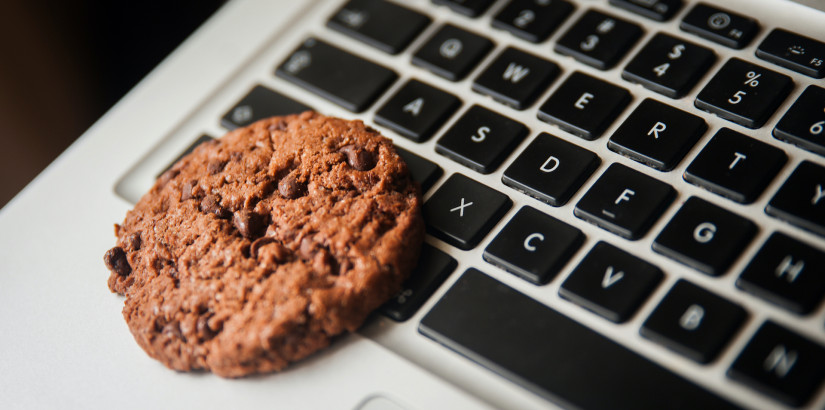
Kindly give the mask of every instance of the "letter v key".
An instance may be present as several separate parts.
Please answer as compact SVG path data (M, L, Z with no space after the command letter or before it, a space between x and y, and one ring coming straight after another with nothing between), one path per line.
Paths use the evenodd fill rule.
M617 272L614 275L614 270L612 266L608 266L603 277L601 284L602 288L606 289L610 287L617 282L623 278L625 272L621 271Z

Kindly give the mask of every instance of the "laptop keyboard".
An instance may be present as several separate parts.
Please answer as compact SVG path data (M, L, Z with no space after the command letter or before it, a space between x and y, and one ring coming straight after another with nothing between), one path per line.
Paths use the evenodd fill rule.
M375 110L370 120L413 143L398 148L425 194L424 211L428 236L417 271L398 295L381 310L400 325L416 320L421 344L430 338L519 385L558 404L584 408L630 407L647 408L736 408L723 394L729 384L765 395L769 406L802 406L825 397L825 347L807 335L823 340L825 321L812 328L807 317L822 310L825 293L825 160L825 90L816 79L825 77L825 38L813 39L736 12L701 3L683 4L681 0L584 2L557 0L437 0L412 6L385 0L350 0L328 17L323 35L309 35L272 68L275 77L355 114ZM620 328L630 322L639 341L649 341L697 367L721 361L723 386L713 390L613 339L610 330L595 331L551 306L566 302ZM230 130L269 116L311 109L298 94L272 90L268 85L250 84L250 91L220 117L220 125ZM403 56L412 72L428 72L446 81L428 81L429 76L400 76L396 66L345 48L349 38L391 56ZM553 303L496 279L511 273L538 288L559 281ZM545 125L532 130L514 116L524 111ZM770 141L748 131L761 129L778 117ZM758 201L770 197L760 215L738 208ZM469 90L492 101L483 105L461 99ZM480 256L466 266L460 252L479 249ZM599 71L619 70L622 81L594 76ZM767 32L754 54L732 51L745 48ZM478 19L487 19L494 39L479 31ZM779 111L795 90L803 90L783 113ZM543 54L520 49L545 42ZM661 268L659 256L676 262L674 269ZM789 166L794 169L784 181L774 182ZM589 241L594 228L608 233ZM639 85L654 97L640 98ZM735 281L712 280L734 275ZM691 105L673 103L688 98Z

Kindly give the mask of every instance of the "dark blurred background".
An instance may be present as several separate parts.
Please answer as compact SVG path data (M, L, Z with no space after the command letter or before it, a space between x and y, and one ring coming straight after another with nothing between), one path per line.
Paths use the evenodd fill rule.
M109 0L0 0L0 176L0 208L4 205L165 57L220 7L226 0L153 0L131 1Z

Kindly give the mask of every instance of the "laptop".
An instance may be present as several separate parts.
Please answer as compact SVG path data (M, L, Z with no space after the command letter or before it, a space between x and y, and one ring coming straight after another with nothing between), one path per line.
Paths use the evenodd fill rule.
M227 4L102 118L0 212L0 263L3 336L0 340L0 398L5 408L292 408L300 409L641 408L825 408L825 84L825 3L820 1L566 0L324 0L290 1L238 0ZM339 338L331 347L279 373L229 380L206 373L178 373L151 359L136 345L120 313L124 299L108 291L102 255L114 242L112 228L165 169L198 144L262 118L308 110L365 122L393 140L422 186L427 233L420 263L403 290L372 316L360 331Z

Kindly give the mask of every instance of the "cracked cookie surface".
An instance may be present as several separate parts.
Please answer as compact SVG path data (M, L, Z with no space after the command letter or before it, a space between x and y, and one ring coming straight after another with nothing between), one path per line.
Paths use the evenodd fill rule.
M390 141L359 121L347 121L309 112L293 116L271 118L231 132L220 139L203 144L168 170L115 228L118 243L103 256L110 273L108 288L126 297L123 315L138 344L151 356L171 368L182 371L205 369L227 378L276 371L328 345L333 336L357 329L372 311L396 293L416 263L424 233L420 193Z

